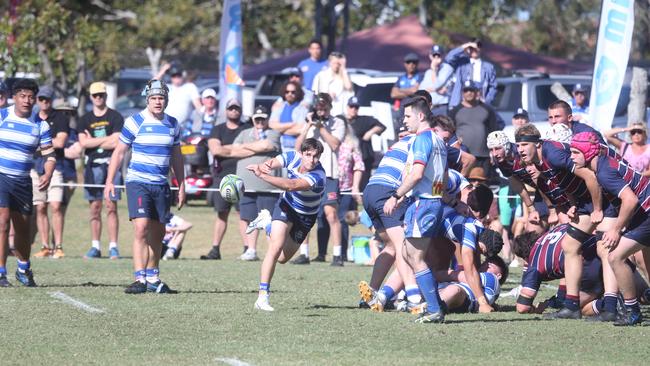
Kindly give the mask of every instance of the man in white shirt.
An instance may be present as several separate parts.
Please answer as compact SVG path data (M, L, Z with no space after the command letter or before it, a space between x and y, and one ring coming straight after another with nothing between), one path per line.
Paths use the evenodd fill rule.
M171 80L169 87L169 102L165 110L165 113L177 119L179 123L183 123L189 119L191 114L194 109L199 110L202 106L198 89L194 83L190 82L186 82L184 71L180 66L175 64L165 63L161 67L156 79L161 80L164 74L169 73Z

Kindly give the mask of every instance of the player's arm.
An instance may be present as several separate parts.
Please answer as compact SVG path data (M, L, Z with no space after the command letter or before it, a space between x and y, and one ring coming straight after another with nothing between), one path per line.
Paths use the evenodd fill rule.
M464 176L468 176L470 169L474 164L476 160L475 156L467 152L460 150L460 159L462 166L460 173Z
M602 240L605 247L611 250L617 246L623 229L628 226L628 223L635 211L638 204L638 198L629 186L625 186L620 192L619 197L621 201L621 205L619 209L619 214L615 222L610 229L604 233Z
M106 150L111 150L115 149L118 143L120 134L119 132L115 132L108 136L100 143L99 147Z
M402 183L395 192L395 196L391 196L385 203L384 207L384 211L387 215L391 215L397 207L399 202L403 199L404 195L413 189L418 182L422 179L424 175L425 165L422 163L415 163L412 168L408 175L405 176Z
M297 178L293 179L274 176L266 173L262 170L263 168L258 165L253 164L248 166L247 169L253 172L256 176L265 181L283 190L288 191L302 191L310 189L312 187L312 183L303 178Z
M476 262L476 250L465 245L463 245L461 249L461 255L463 266L463 270L466 282L470 287L472 291L475 295L479 304L479 312L483 313L486 312L491 312L494 310L487 300L484 293Z
M105 186L104 191L104 199L108 201L110 197L115 195L115 188L113 183L117 171L120 167L125 154L129 147L125 142L120 141L117 146L113 151L108 168Z
M183 206L185 201L184 160L183 156L181 151L180 144L173 146L172 150L171 161L171 166L176 178L178 184L178 207L179 211Z
M574 169L574 174L580 178L584 180L588 190L591 196L593 207L593 212L591 213L592 223L598 223L602 221L603 217L601 188L593 171L585 167L584 167Z
M514 191L519 195L528 210L529 221L536 223L540 221L539 213L537 211L534 205L534 200L530 196L524 185L515 175L509 177L509 182Z

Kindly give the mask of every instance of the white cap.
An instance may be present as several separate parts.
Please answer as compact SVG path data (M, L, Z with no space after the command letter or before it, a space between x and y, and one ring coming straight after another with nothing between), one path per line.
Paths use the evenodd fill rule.
M201 98L205 98L210 97L214 98L215 100L218 99L215 90L211 88L208 88L204 90L201 95Z

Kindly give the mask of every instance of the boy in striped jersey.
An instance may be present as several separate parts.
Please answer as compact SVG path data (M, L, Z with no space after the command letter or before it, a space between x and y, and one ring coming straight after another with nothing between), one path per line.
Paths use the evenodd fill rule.
M38 148L45 159L44 174L39 177L38 188L41 192L48 188L55 166L56 160L48 123L44 121L36 121L32 113L39 87L33 79L20 79L13 85L13 97L15 105L0 110L0 287L7 287L11 286L7 279L6 265L10 219L15 229L14 243L18 266L16 273L16 279L26 287L36 287L30 267L29 257L31 249L28 237L30 221L33 207L32 199L33 195L30 174L33 164L33 155Z
M625 262L628 257L638 251L648 247L650 243L650 180L632 169L627 162L621 159L615 159L607 154L607 148L600 143L598 135L593 132L581 132L574 135L571 144L571 156L577 167L585 167L596 173L597 182L602 188L607 198L618 211L618 216L615 222L604 234L601 242L605 248L610 250L608 259L618 282L620 291L624 298L628 317L614 323L617 325L633 325L642 323L642 319L631 269Z
M176 119L164 113L168 100L169 91L165 83L159 80L153 79L148 82L142 93L146 98L147 108L126 120L117 145L111 157L104 192L105 200L115 194L114 177L121 164L126 151L131 147L132 153L126 178L126 188L129 217L134 225L133 257L135 281L124 290L128 294L139 294L147 292L162 293L174 293L171 289L159 279L159 261L161 257L162 241L165 234L165 225L170 217L171 193L168 181L170 166L179 184L178 199L178 210L182 207L185 199L184 164L180 148L180 125Z
M270 283L277 263L286 263L296 252L309 233L316 220L325 189L326 176L325 171L319 161L320 157L324 150L323 145L317 140L313 138L307 138L300 144L300 152L289 151L282 154L261 164L248 165L247 169L254 173L259 178L285 191L277 201L271 217L259 217L254 220L256 229L265 229L269 238L269 248L262 263L258 298L253 308L265 311L274 311L269 302ZM274 176L270 171L283 168L287 169L287 178Z

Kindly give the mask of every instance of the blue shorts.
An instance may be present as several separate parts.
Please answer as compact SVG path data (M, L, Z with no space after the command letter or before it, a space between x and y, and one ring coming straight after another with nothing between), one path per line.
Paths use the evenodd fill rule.
M126 189L129 217L131 220L135 218L147 218L159 221L164 224L168 222L170 217L171 195L170 187L166 184L162 185L157 185L138 182L126 182Z
M326 205L338 205L340 199L339 180L327 177L326 180L325 189L323 198L321 202L321 208Z
M440 198L431 199L419 198L414 201L408 208L405 214L404 221L406 226L405 233L405 238L431 238L438 235L442 220L443 206L442 202Z
M249 222L254 220L262 209L266 209L270 212L272 212L276 203L278 200L279 194L275 193L254 193L244 193L239 202L240 216L241 220L249 221Z
M646 247L650 246L650 214L639 210L631 219L626 230L623 234L623 237L629 238Z
M280 198L276 202L272 215L272 221L278 220L287 223L292 223L293 225L289 233L290 238L300 245L307 237L317 218L317 214L307 215L296 212L284 199Z
M108 170L108 164L94 164L91 166L86 166L84 170L84 184L105 184ZM104 188L84 188L84 199L88 201L102 201L104 198ZM120 168L116 172L113 182L114 185L122 185L122 173ZM121 189L115 189L115 195L111 197L111 201L116 201L121 199Z
M406 210L410 204L409 200L402 203L391 216L385 215L383 208L386 201L395 191L395 189L387 186L373 184L371 185L367 185L363 193L363 205L366 212L372 221L375 230L382 231L389 228L401 226L403 225L404 217Z
M591 293L599 294L603 292L604 288L602 276L602 263L599 257L595 256L595 257L588 260L586 259L583 260L583 267L581 280L580 285L580 291Z
M13 177L0 173L0 208L8 208L12 211L17 211L24 215L32 215L33 203L32 181L30 176L22 177Z

